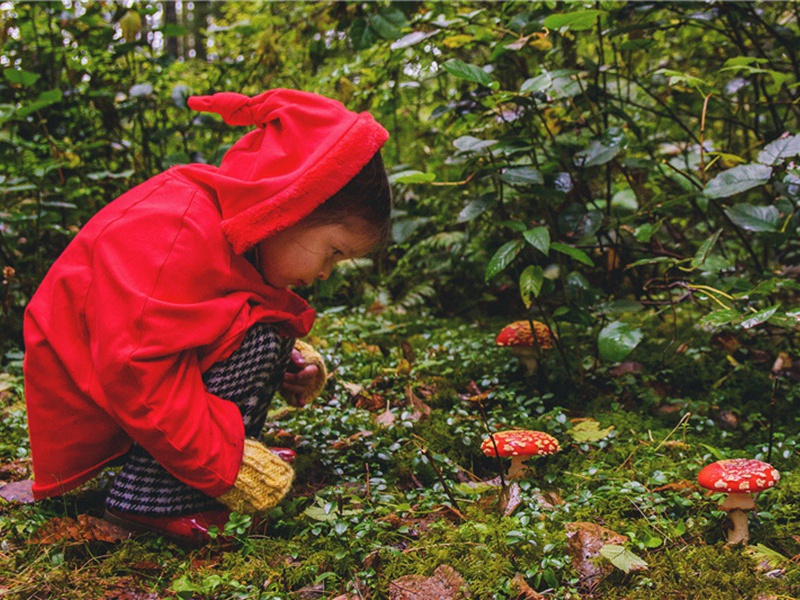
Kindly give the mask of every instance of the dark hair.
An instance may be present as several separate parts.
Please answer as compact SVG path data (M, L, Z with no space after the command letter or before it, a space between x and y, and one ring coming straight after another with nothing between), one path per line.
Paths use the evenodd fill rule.
M328 199L305 218L304 222L319 224L341 223L349 218L358 218L374 228L377 237L383 240L388 236L392 203L392 195L385 167L378 151L363 168L340 190Z

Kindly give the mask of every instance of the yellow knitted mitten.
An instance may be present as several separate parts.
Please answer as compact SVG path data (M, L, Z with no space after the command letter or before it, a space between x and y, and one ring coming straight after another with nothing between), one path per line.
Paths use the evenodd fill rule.
M235 512L246 514L257 513L277 505L289 490L295 473L290 465L271 452L268 448L255 440L245 439L243 461L232 488L216 498L219 501Z
M299 399L304 404L313 401L321 392L325 386L327 378L327 371L323 360L320 354L309 344L300 340L295 340L295 347L301 354L306 363L316 365L318 368L317 376L314 382Z

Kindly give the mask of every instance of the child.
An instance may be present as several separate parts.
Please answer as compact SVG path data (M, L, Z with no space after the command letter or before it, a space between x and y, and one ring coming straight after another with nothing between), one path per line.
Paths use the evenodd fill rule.
M142 183L105 207L87 223L47 274L26 310L24 329L26 346L25 379L36 500L59 495L87 481L117 458L124 463L107 497L107 519L131 528L156 530L182 541L205 540L210 526L223 527L231 510L253 514L277 504L291 487L293 468L258 442L272 395L281 385L287 399L301 398L319 375L319 366L305 362L294 348L295 338L307 335L316 314L291 288L327 278L335 262L367 254L387 233L391 196L379 150L389 135L368 113L353 113L334 100L306 92L276 88L251 98L231 92L189 99L190 109L219 113L229 125L257 125L229 149L218 167L202 164L179 165Z

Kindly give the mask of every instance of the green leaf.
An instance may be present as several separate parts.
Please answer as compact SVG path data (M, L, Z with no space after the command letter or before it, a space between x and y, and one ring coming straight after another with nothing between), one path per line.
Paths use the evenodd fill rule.
M485 140L470 136L462 136L453 141L453 144L459 151L467 153L476 153L496 144L497 144L497 140Z
M62 98L62 92L58 89L42 92L36 100L29 104L22 106L17 112L17 116L22 117L26 116L34 112L51 105L60 102Z
M634 234L634 238L641 243L645 243L649 242L653 235L659 231L660 227L660 223L644 223L635 229Z
M480 84L486 86L490 86L493 80L489 74L479 67L475 65L467 63L457 59L450 59L442 65L448 72L458 78Z
M391 44L390 49L395 50L401 49L412 46L430 37L439 33L439 30L435 30L429 33L419 31L415 31L404 36Z
M691 264L694 269L699 268L703 265L710 255L720 235L722 230L719 230L710 238L703 242L693 258Z
M485 274L485 279L487 282L506 268L520 252L524 246L524 242L520 240L513 240L506 243L498 249L494 255L490 260L487 266Z
M644 570L648 568L648 564L641 558L621 545L611 544L604 544L600 550L600 554L611 562L617 568L627 573L634 571Z
M536 168L529 166L521 166L519 167L512 167L505 170L501 176L502 180L512 185L540 185L544 183L542 175Z
M716 310L704 316L700 321L700 325L706 327L719 327L731 323L737 319L742 315L739 311L732 309L723 309L719 310Z
M590 143L589 147L575 154L574 158L574 162L577 166L586 168L587 167L597 166L605 164L612 160L622 150L622 146L609 146L602 142L595 140Z
M589 419L578 423L571 429L566 432L578 443L586 443L599 441L609 436L614 429L613 425L600 430L599 423L593 419Z
M580 262L589 266L594 266L593 262L587 254L581 250L558 242L554 242L549 245L551 249L567 255Z
M657 69L654 74L661 74L669 77L669 85L674 86L682 84L695 89L698 93L705 94L705 89L708 85L706 81L700 78L685 73L680 71L668 69Z
M758 162L767 165L774 165L780 162L784 159L800 155L800 133L798 135L780 138L770 143L759 153Z
M750 329L769 320L779 309L781 305L779 304L772 307L757 312L751 315L740 324L743 329Z
M520 88L520 93L540 92L544 92L552 86L553 81L551 75L546 71L538 76L525 80Z
M746 204L739 204L732 207L725 209L725 213L734 224L747 231L760 232L776 232L780 230L781 220L781 214L775 206L758 206Z
M391 7L380 7L377 14L369 15L369 25L381 38L392 40L396 40L402 37L402 28L407 24L403 13L398 9Z
M459 492L463 495L479 495L487 491L496 490L498 486L483 482L463 482L453 486L455 490Z
M5 79L12 84L20 85L25 87L29 87L35 84L40 79L41 75L20 69L6 68L3 72Z
M543 22L544 27L555 30L564 30L581 31L591 29L597 24L597 20L605 15L605 11L593 9L568 13L549 15Z
M348 34L353 42L355 49L362 50L369 48L377 41L377 37L374 31L369 25L366 19L362 18L358 18L353 21L349 30Z
M544 272L541 266L537 265L530 265L521 273L519 284L521 297L526 308L529 308L531 304L531 296L538 297L544 281Z
M626 269L634 268L642 266L657 264L667 264L671 267L680 262L674 258L670 257L655 257L653 258L642 259L626 265Z
M725 198L754 188L764 184L771 178L772 168L766 165L758 164L749 164L734 167L720 173L705 185L704 195L710 198Z
M550 235L548 230L546 227L540 226L524 231L523 236L527 242L546 256L549 254L550 244Z
M470 222L482 214L493 204L492 198L482 197L470 201L459 213L457 219L457 223L461 223Z
M108 171L102 171L90 173L85 176L91 180L97 181L105 179L126 179L132 176L135 172L132 168L121 172L115 173Z
M766 562L771 568L776 569L789 563L790 559L782 554L759 543L759 544L747 546L744 551L749 554L758 562Z
M600 332L598 336L598 349L601 357L605 360L612 362L619 362L629 355L632 350L636 347L643 338L643 334L641 330L625 322L616 321L605 326Z
M411 183L426 183L434 181L437 176L433 173L425 173L415 170L407 170L391 175L389 178L390 183L410 184Z

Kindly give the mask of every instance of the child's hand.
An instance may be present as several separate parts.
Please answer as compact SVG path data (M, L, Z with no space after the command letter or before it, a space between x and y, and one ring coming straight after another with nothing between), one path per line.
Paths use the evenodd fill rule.
M284 376L281 388L281 392L284 398L293 406L304 406L314 399L321 391L325 384L327 373L321 357L311 346L301 341L297 341L291 355L291 362Z

